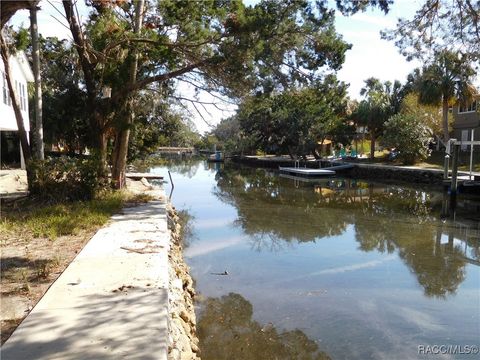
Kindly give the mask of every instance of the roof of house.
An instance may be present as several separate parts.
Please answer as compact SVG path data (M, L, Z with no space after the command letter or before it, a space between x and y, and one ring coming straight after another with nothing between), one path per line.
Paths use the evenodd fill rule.
M19 51L15 56L12 56L12 60L17 62L17 63L25 78L27 82L34 82L34 76L32 71L28 60L25 53L23 51Z
M19 51L14 55L10 55L10 68L14 71L13 69L16 68L19 70L27 82L34 82L34 76L27 57L23 51ZM0 61L0 67L3 71L4 67L3 61Z

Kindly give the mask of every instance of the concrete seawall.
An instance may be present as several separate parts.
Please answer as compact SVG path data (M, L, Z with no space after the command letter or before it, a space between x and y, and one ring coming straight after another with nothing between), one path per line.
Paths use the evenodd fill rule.
M372 179L385 182L398 181L411 183L437 185L441 187L443 179L443 170L437 169L427 169L411 166L399 166L357 163L359 162L318 160L314 161L300 162L300 166L310 168L319 168L319 162L322 168L327 167L346 164L352 164L353 168L340 170L337 175L367 179ZM249 157L234 157L231 161L251 166L257 167L278 169L279 166L295 166L294 160L271 160L267 158Z
M198 359L198 341L195 334L195 315L193 305L193 282L183 259L177 215L167 202L162 188L144 192L151 195L156 199L145 204L123 209L120 214L114 215L106 226L98 231L53 284L0 350L0 359L5 360L53 360L118 359L122 358L137 359L193 360Z

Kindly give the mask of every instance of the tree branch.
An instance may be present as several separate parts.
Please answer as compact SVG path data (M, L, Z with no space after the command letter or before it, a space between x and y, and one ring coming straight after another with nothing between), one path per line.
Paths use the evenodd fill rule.
M206 59L187 65L180 69L150 77L137 81L135 83L128 85L118 92L112 97L112 101L114 102L134 91L141 89L152 83L159 82L164 82L168 80L172 79L189 72L194 69L200 66L207 64L211 59Z

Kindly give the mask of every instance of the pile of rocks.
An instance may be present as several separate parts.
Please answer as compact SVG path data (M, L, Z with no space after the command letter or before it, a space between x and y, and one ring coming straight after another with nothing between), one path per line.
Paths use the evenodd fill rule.
M195 294L193 283L188 267L184 261L183 256L181 233L181 229L178 216L174 208L170 206L168 208L168 222L171 238L169 257L170 266L169 269L169 351L168 356L169 360L189 360L200 359L198 344L198 339L196 335L196 321L193 303Z

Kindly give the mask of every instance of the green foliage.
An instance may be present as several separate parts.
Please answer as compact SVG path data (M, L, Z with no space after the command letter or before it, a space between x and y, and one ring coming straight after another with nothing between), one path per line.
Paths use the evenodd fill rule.
M461 52L478 61L480 56L480 34L479 30L480 24L480 2L473 0L459 0L455 1L443 0L426 0L421 2L420 8L416 12L412 19L399 19L395 29L382 32L382 37L389 40L394 40L396 45L404 56L409 60L414 58L427 59L431 56L432 50L436 51L448 49Z
M28 166L29 186L30 194L41 199L53 202L68 200L83 200L92 199L95 195L103 186L97 175L98 164L96 160L92 159L77 159L64 156L63 157L43 160L36 160L29 162Z
M335 0L337 7L344 15L348 15L353 14L360 11L365 11L369 7L377 7L381 10L386 14L390 11L390 6L393 2L393 0L358 0L354 1L348 0Z
M365 98L360 103L355 111L353 112L352 117L358 125L367 126L371 141L371 158L374 159L375 143L376 139L383 133L385 123L389 117L397 113L400 109L401 102L404 95L404 91L402 91L402 86L399 81L395 81L392 87L392 82L382 82L375 78L370 78L365 81L365 87L361 89L361 93Z
M346 87L344 83L340 82L333 76L328 76L321 82L317 82L309 87L286 91L275 95L259 95L246 100L239 108L238 117L242 130L255 140L256 148L269 153L287 153L293 156L303 156L314 153L318 142L328 138L335 141L349 143L353 130L345 123L346 101Z
M141 139L140 150L134 149L130 152L133 157L150 147L156 136L144 126L132 127L132 112L137 113L136 102L139 92L149 89L156 91L160 98L175 98L179 102L192 100L176 97L174 91L179 81L190 84L198 91L203 90L239 98L255 92L268 93L311 84L324 76L326 71L340 69L345 57L345 53L350 47L334 29L335 12L326 0L317 1L299 0L287 1L265 0L247 7L242 1L190 1L162 0L146 1L142 12L143 24L139 30L134 30L133 21L137 12L134 1L86 1L91 11L85 23L75 26L73 0L64 0L63 5L71 29L81 29L73 35L80 60L85 80L80 88L86 91L89 121L94 141L102 159L107 159L105 142L115 134L115 149L123 154L114 153L113 172L116 176L124 165L123 157L128 139L127 129L134 129ZM362 1L353 5L344 0L340 0L335 3L345 14L360 11L371 5L387 10L389 1ZM103 98L100 93L105 86L111 88L111 98Z
M256 153L258 154L256 143L256 139L243 130L240 123L240 119L238 115L235 115L229 118L224 119L213 129L212 133L218 140L217 149L218 147L231 154L240 155L249 154L251 155Z
M189 120L185 114L172 107L170 103L155 99L150 95L142 94L141 100L137 101L136 112L136 119L131 128L131 133L129 146L128 157L129 161L141 158L145 158L149 155L157 151L159 147L165 146L182 147L192 147L200 140L200 135L196 132L194 124ZM154 104L152 110L152 103Z
M213 151L216 146L220 146L217 150L222 150L219 148L221 147L218 139L215 135L209 134L204 134L199 141L195 144L195 148L199 149L200 150L208 150Z
M94 145L91 140L94 136L88 124L88 110L86 106L86 95L82 87L83 78L76 68L78 57L73 47L67 41L54 38L41 38L39 42L42 55L41 68L42 86L44 139L47 144L62 145L69 153L81 152L88 146ZM30 106L32 112L34 107Z
M423 67L422 72L417 81L417 87L419 95L419 102L423 104L439 105L444 101L449 102L456 99L460 99L470 96L469 86L476 73L470 64L467 58L459 53L444 50L436 53L434 57L427 65Z
M15 44L14 49L15 47L15 51L25 51L30 44L30 34L28 29L24 28L20 28L14 35Z
M223 120L213 129L212 133L218 140L224 150L232 153L236 153L241 152L241 140L242 136L239 122L237 117L233 116Z
M385 128L382 140L383 144L388 147L393 148L399 151L399 158L406 164L412 164L416 161L426 159L430 153L429 146L428 146L431 139L431 132L427 125L412 114L396 114L389 119L385 124Z
M420 122L425 125L431 130L433 134L441 135L442 129L442 115L441 110L439 106L431 105L427 105L419 103L418 98L418 94L414 93L410 93L405 96L402 102L401 109L401 113L414 116ZM450 129L453 122L453 116L449 113L449 127Z
M444 50L435 53L434 57L431 62L424 66L416 81L416 89L418 93L419 103L430 105L442 105L443 119L442 123L444 139L446 142L449 138L448 119L448 108L450 104L456 100L464 100L470 97L472 93L471 82L476 73L470 64L468 58L460 53Z

